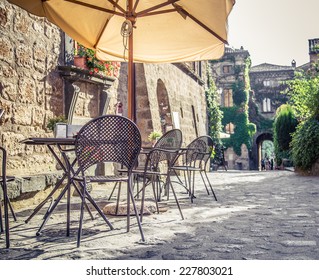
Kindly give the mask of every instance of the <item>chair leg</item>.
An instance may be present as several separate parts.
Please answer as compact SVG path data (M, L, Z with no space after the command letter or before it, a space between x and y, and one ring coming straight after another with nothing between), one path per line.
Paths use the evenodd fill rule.
M80 247L82 232L83 221L84 213L84 208L86 192L86 181L84 181L82 189L82 194L81 198L82 198L81 202L80 215L79 226L77 240L77 247Z
M143 179L142 192L142 196L140 210L140 219L142 223L143 217L144 205L145 197L146 181L146 177L145 175Z
M179 202L176 194L172 183L170 179L169 172L170 174L170 170L168 173L167 180L168 187L170 187L174 196L175 200L181 216L182 220L184 220L184 218Z
M116 182L114 186L108 199L108 200L112 200L111 199L115 190L117 186L118 182Z
M112 225L103 212L98 206L91 196L88 191L86 191L85 196L90 202L97 211L107 224L110 228L112 230L114 229ZM86 201L85 204L86 206Z
M2 203L0 200L0 233L4 233L4 227L2 217Z
M204 174L210 187L210 188L215 199L216 202L217 200L217 198L214 191L211 183L206 172L204 170Z
M209 192L208 186L207 188L207 184L204 178L203 173L205 171L200 171L200 174L205 187L207 194L207 195L211 194Z
M9 209L8 204L9 206L8 199L7 188L5 180L4 181L2 187L3 187L4 205L4 220L5 228L6 244L6 248L10 248L10 235L9 218L8 211Z
M145 241L145 239L139 216L136 206L134 198L134 195L131 187L132 183L131 179L130 179L127 185L128 187L127 194L128 192L128 209L130 205L129 204L130 198L131 198L134 210L138 225L141 236L142 241ZM129 210L127 214L128 222L128 228L129 226L129 219L130 213Z
M121 184L123 183L119 182L119 184L117 198L116 206L115 211L115 215L118 215L119 206L120 200L121 188Z
M155 182L152 182L152 184L153 194L156 206L157 212L159 215L159 210L158 201L161 201L159 200L158 200L160 196L160 193L156 193L156 189L157 189L157 191L160 186L160 180L159 176L156 176L157 178ZM156 188L155 186L156 183Z

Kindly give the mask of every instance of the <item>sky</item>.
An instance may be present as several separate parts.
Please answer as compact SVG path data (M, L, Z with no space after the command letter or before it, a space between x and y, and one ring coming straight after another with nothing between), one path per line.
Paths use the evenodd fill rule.
M228 40L229 46L238 49L243 46L245 50L249 51L253 66L263 63L267 63L281 65L291 65L293 58L299 66L309 62L308 45L308 39L319 38L319 0L236 0L236 3L228 19Z

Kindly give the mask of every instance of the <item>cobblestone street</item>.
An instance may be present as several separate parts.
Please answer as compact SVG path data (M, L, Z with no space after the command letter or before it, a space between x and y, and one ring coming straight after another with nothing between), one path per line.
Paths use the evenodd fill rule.
M77 219L78 211L73 210L71 237L65 237L65 208L61 205L54 214L40 237L35 235L41 221L42 215L38 214L26 225L24 221L32 211L28 209L18 212L19 222L11 222L11 249L4 249L4 237L2 233L0 243L0 259L118 259L152 259L157 260L180 259L246 260L256 259L267 260L319 260L319 177L302 177L290 171L268 171L264 172L250 171L229 171L209 172L218 201L214 200L212 196L208 196L199 177L196 178L196 198L192 205L183 189L176 184L177 193L186 219L182 221L172 196L168 203L164 198L162 205L163 213L144 216L143 225L146 241L141 243L139 232L134 219L132 219L133 227L128 234L125 229L126 221L125 217L109 217L116 230L110 231L100 217L92 222L87 214L83 229L82 247L76 248Z

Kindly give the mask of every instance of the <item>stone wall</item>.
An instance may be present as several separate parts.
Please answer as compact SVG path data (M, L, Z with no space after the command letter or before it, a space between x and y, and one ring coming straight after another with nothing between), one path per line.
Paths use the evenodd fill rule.
M186 145L192 141L195 137L207 134L207 113L204 81L206 76L205 68L207 64L203 64L203 70L202 77L195 76L190 70L188 73L186 68L183 72L178 65L170 64L136 64L135 70L136 74L135 85L136 83L136 96L137 124L141 132L144 146L151 145L147 138L152 130L163 131L160 117L160 106L157 95L158 91L163 91L163 86L168 97L170 110L171 113L175 112L178 116L179 128L182 130L184 143ZM126 65L121 66L121 74L119 78L119 85L117 94L117 98L124 104L124 115L127 111L127 92L122 89L126 87L127 80L126 78ZM193 114L192 107L195 109ZM165 93L159 92L160 95ZM195 127L197 128L197 133Z
M29 15L21 9L10 5L5 1L1 1L0 6L0 78L0 108L4 110L4 114L1 120L0 143L8 150L8 173L18 175L27 172L37 173L54 169L55 163L44 147L28 147L18 142L27 137L45 137L52 134L46 128L47 119L55 115L63 114L63 100L62 81L55 67L62 63L61 51L62 43L62 33L58 28L44 20Z

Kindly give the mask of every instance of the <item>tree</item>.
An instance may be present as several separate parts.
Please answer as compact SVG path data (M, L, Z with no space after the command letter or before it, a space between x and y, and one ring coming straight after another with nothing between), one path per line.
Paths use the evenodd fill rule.
M296 116L301 122L305 121L309 119L315 119L319 120L319 74L316 70L317 68L313 66L312 71L305 72L301 71L297 72L296 73L295 79L287 82L288 87L286 93L290 98L289 102L294 110Z
M300 123L299 123L295 133L292 134L292 139L290 147L292 152L292 158L297 169L300 170L309 172L315 163L319 161L319 81L319 66L318 62L313 64L311 68L306 72L300 71L296 73L296 78L288 82L287 81L288 87L285 93L290 97L290 103Z
M294 114L291 106L287 104L283 104L277 109L274 124L274 147L277 164L280 165L283 158L290 158L290 143L292 139L291 135L296 129L298 122Z

